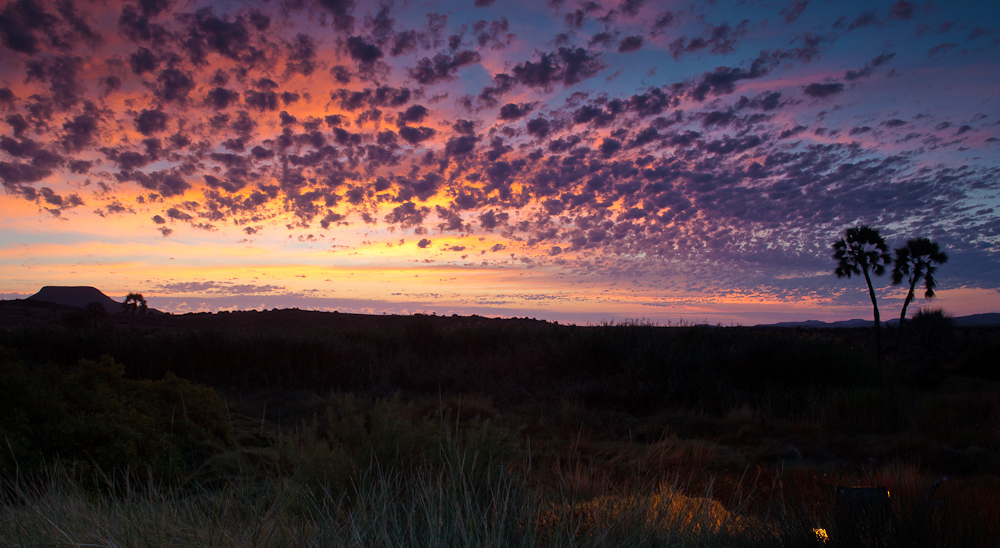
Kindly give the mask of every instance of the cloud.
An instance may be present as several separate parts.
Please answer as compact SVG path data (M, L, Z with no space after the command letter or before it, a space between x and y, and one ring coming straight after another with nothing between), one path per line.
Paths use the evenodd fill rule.
M92 111L87 113L81 114L68 119L63 123L62 127L64 131L62 141L64 147L68 150L76 152L80 151L94 143L96 139L101 121L98 114Z
M528 121L525 126L528 134L540 138L544 138L549 134L551 125L547 119L540 117Z
M189 221L193 219L193 217L185 212L181 211L176 208L170 208L166 211L167 217L173 219L183 221Z
M826 98L840 93L844 91L844 85L841 83L813 83L802 87L804 93L810 97L819 98Z
M385 221L391 224L397 224L404 228L421 225L426 217L431 211L429 207L424 206L418 207L412 202L408 201L396 207L385 217Z
M642 7L646 2L646 0L622 0L619 6L619 11L623 14L630 17L634 17L638 15Z
M417 66L409 70L409 76L422 85L432 85L440 82L454 79L459 68L471 64L479 62L481 58L478 52L470 50L464 50L451 55L440 53L434 56L433 60L425 57L418 62Z
M84 93L85 88L78 75L83 68L83 58L69 54L37 59L31 59L26 62L26 82L39 81L47 85L50 98L59 109L67 109L76 105L80 99L80 95Z
M433 128L425 127L414 127L406 126L399 129L399 135L402 139L411 144L416 145L433 138L436 132Z
M138 170L123 170L114 176L119 182L132 181L138 183L141 187L158 192L163 197L171 197L183 195L191 186L179 172L171 170L166 170L154 171L148 174Z
M766 92L756 96L751 99L742 96L735 106L739 109L747 108L768 111L775 110L781 106L781 92Z
M880 55L864 65L861 69L855 70L849 70L845 72L844 80L853 81L863 78L870 77L874 72L876 68L890 61L895 57L895 53L893 53Z
M711 53L720 55L730 53L735 50L737 40L747 33L749 26L749 20L745 20L733 27L726 23L719 25L708 24L701 36L689 39L685 37L680 37L671 42L668 49L675 60L680 60L683 56L702 51L708 49Z
M952 42L948 42L939 44L930 49L927 53L927 57L937 57L945 55L957 48L957 44Z
M618 47L618 52L623 53L638 51L642 47L644 40L642 36L629 36L622 39Z
M195 84L192 75L180 69L171 67L160 71L157 77L157 85L153 93L162 101L168 103L179 103L183 104L187 101L189 93L195 88Z
M354 18L352 14L355 8L355 4L354 0L316 0L316 4L320 7L328 11L333 17L334 27L338 30L348 32L352 30L354 23Z
M149 136L166 130L168 118L167 114L158 109L151 110L143 109L135 119L135 124L136 130L145 135Z
M878 17L876 11L870 10L871 11L866 11L857 16L849 25L848 30L853 30L857 28L861 28L873 25L877 25L881 24L881 21Z
M705 73L701 75L698 82L690 88L689 95L697 101L704 101L708 95L719 96L731 93L735 90L735 83L741 80L760 78L769 74L776 62L767 55L762 54L751 63L750 69L744 69L740 67L718 67L714 71Z
M421 123L426 119L429 113L428 109L422 105L412 105L403 112L400 112L397 118L397 126L402 126L411 123Z
M788 25L795 22L802 14L808 6L809 2L808 0L795 0L790 7L782 9L779 13L784 16L784 24Z
M92 49L98 46L103 42L103 36L91 27L85 15L77 11L71 2L62 2L54 6L35 0L18 0L7 3L0 15L0 39L5 47L17 53L33 55L47 49L51 51L70 51L76 43L81 42ZM55 7L55 12L45 9Z
M905 0L897 0L890 8L890 18L906 21L912 19L916 5L912 2Z
M300 74L307 77L312 75L317 67L317 47L315 39L306 34L298 33L291 42L286 45L287 52L286 65L286 74Z
M273 293L284 290L285 286L280 286L268 284L261 285L251 284L242 284L226 281L219 282L214 281L173 282L157 285L154 289L155 293L170 294L197 293L205 293L217 295L255 295Z
M446 144L444 152L446 156L465 156L474 150L476 144L479 140L479 138L473 135L462 135L460 136L450 138Z
M383 57L383 51L377 45L365 42L360 36L352 36L347 39L346 46L349 54L351 58L363 65L369 65Z
M504 49L512 41L515 36L509 32L509 23L505 17L500 19L491 21L480 20L475 22L472 26L478 46L497 50Z
M141 75L147 73L154 73L159 67L159 60L155 54L149 49L141 46L137 51L129 56L129 62L132 72L137 75Z
M507 121L513 121L522 118L527 115L533 110L534 106L528 103L521 103L517 104L513 103L509 103L500 108L499 114L499 119Z
M606 66L597 55L582 48L560 48L555 52L541 54L537 61L526 61L515 66L512 70L513 75L518 83L535 88L549 89L558 82L568 87L595 75Z
M658 13L653 21L652 28L650 34L652 36L656 36L662 33L666 28L671 26L675 22L676 16L674 12L669 10Z

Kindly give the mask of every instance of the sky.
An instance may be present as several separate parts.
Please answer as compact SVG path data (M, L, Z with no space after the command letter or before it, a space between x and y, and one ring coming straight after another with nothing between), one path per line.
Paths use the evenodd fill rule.
M154 308L170 312L292 308L365 313L512 316L580 323L641 319L657 323L759 324L785 320L872 318L872 309L863 278L837 279L831 245L850 226L878 227L892 249L921 236L937 241L950 258L937 272L937 299L918 298L909 311L931 306L959 315L1000 311L1000 3L993 1L831 1L478 0L468 1L261 0L256 2L180 0L19 0L0 4L0 298L24 298L45 285L91 285L114 297L140 291ZM906 291L886 276L874 279L883 318L897 317Z

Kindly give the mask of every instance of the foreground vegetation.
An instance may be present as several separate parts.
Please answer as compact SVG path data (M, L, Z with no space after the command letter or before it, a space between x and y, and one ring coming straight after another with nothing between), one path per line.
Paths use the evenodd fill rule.
M0 467L0 547L51 544L115 546L621 546L802 546L817 542L813 529L825 528L832 544L848 545L836 515L837 485L883 485L891 491L891 512L861 536L891 546L992 546L1000 528L1000 392L992 359L1000 347L995 331L951 330L940 318L911 322L901 347L879 366L867 351L867 332L768 330L690 326L607 325L599 327L490 323L445 326L435 318L417 316L392 329L247 332L238 330L119 331L95 329L26 328L0 331Z

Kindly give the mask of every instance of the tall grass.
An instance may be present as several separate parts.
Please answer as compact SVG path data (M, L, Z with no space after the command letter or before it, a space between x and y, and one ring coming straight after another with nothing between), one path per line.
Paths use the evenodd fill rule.
M677 481L637 490L607 486L607 493L576 502L555 498L533 485L526 476L493 468L486 482L472 480L468 472L478 455L453 453L441 470L421 468L411 475L385 468L373 460L346 491L310 488L287 479L248 476L233 478L222 487L180 490L149 488L129 490L122 496L98 496L80 489L60 468L53 468L44 482L25 482L7 476L0 480L0 546L213 547L323 547L330 546L513 547L526 546L577 547L639 546L720 547L817 546L814 528L824 528L835 547L840 532L828 496L817 501L797 500L793 492L772 491L766 512L747 512L749 505L735 499L727 505L714 497L710 488L701 495L685 494ZM949 500L941 506L928 506L923 498L924 474L906 468L871 479L892 486L892 520L878 540L880 546L936 547L993 547L998 526L987 517L967 521L971 505L995 505L995 483L978 491L984 498ZM753 481L744 477L742 488L753 492Z
M666 488L651 493L608 495L577 504L545 502L523 477L498 472L485 483L471 481L466 473L475 455L455 455L446 468L436 473L423 470L409 477L372 462L346 492L315 490L271 479L241 478L220 489L188 492L181 495L154 489L135 491L124 497L93 497L81 491L56 470L41 486L3 480L5 497L18 501L0 506L0 546L65 546L236 547L340 546L509 547L528 546L579 547L618 546L770 546L786 544L803 533L774 522L767 525L731 514L709 497L690 497Z

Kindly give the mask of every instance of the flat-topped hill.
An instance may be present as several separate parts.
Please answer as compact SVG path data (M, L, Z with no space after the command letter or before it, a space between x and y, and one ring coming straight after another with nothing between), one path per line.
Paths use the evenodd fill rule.
M93 301L102 305L108 313L122 312L121 303L110 298L97 288L89 286L44 286L35 294L27 299L59 304L79 308L84 308Z

